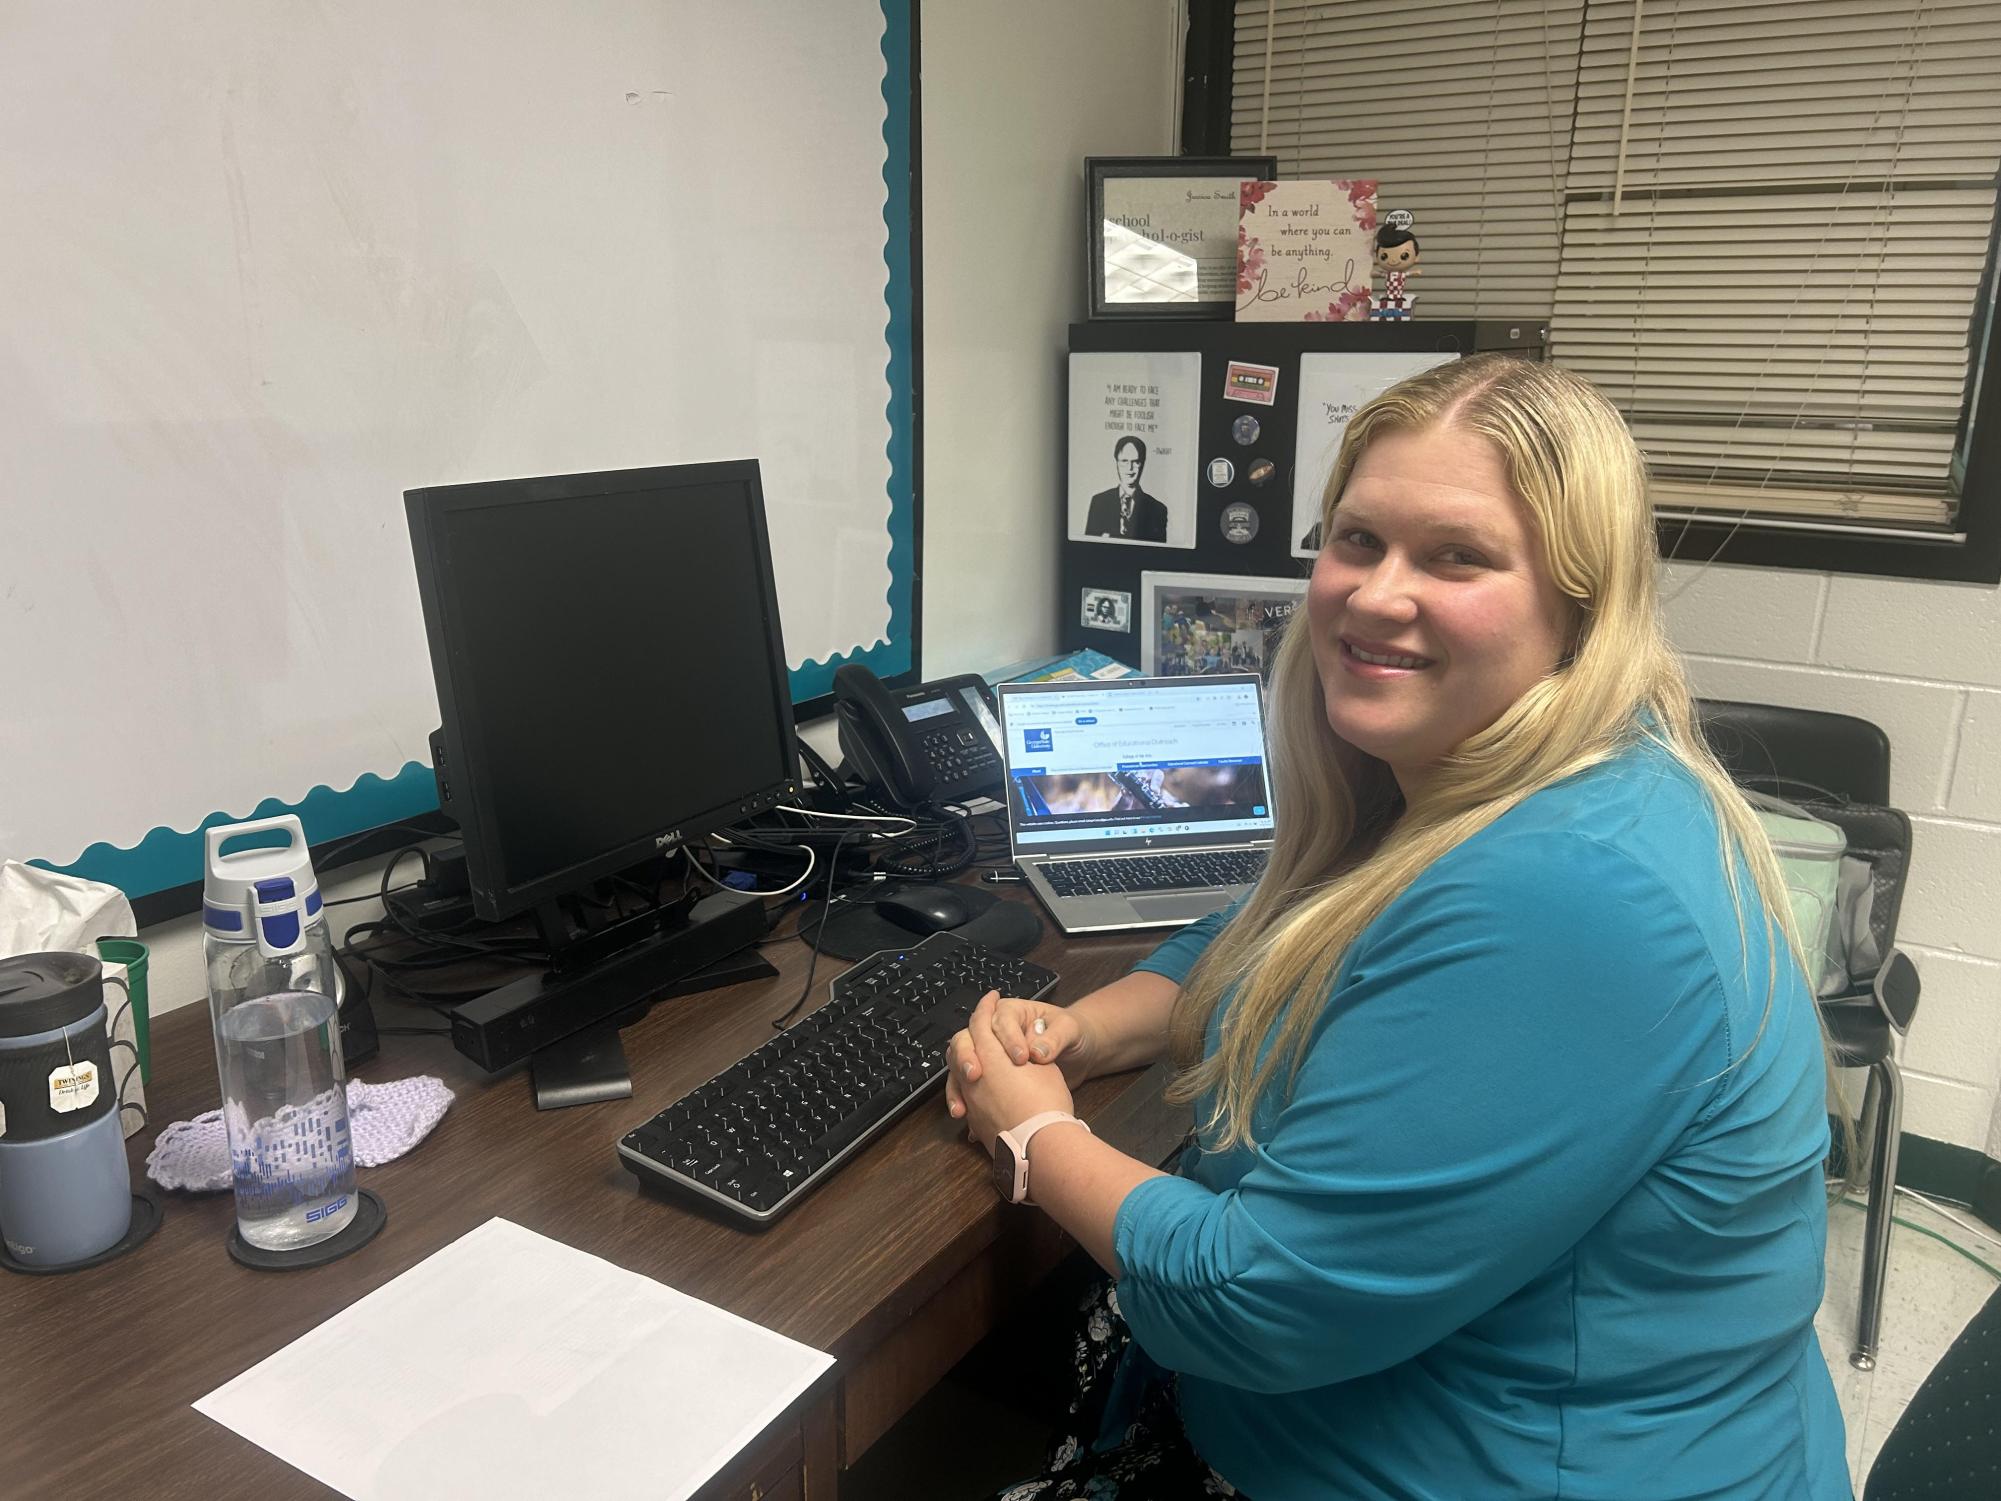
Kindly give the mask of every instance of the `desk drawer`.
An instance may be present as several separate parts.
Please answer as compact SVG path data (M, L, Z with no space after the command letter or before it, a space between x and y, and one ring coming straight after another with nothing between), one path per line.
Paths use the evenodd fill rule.
M1002 1242L964 1267L877 1348L847 1368L842 1393L841 1466L850 1467L987 1333L1020 1308L1073 1245L1053 1220L1039 1214L1014 1217Z
M694 1501L836 1501L835 1384L830 1372L695 1495Z
M802 1501L804 1493L802 1476L804 1445L800 1424L795 1416L775 1424L697 1493L696 1501Z

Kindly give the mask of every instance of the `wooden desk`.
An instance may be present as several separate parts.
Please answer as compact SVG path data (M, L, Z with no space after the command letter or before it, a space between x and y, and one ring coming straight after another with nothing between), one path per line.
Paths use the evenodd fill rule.
M234 1210L231 1195L165 1194L166 1222L145 1246L103 1267L50 1278L0 1274L0 1497L70 1495L272 1500L335 1494L190 1408L192 1402L495 1214L721 1306L836 1357L835 1369L702 1493L703 1498L834 1498L836 1469L854 1461L1037 1282L1067 1248L1046 1217L999 1204L978 1155L936 1101L912 1112L771 1230L743 1230L685 1201L642 1189L614 1158L616 1137L765 1040L803 982L807 948L791 941L765 948L781 978L668 1000L623 1033L635 1089L631 1099L546 1113L535 1111L524 1071L486 1076L439 1037L390 1037L356 1076L377 1082L426 1073L442 1076L458 1097L434 1133L407 1157L361 1175L389 1207L387 1228L364 1250L318 1270L269 1274L238 1267L223 1248ZM219 1102L206 1007L171 1012L154 1026L149 1106L156 1124L187 1119ZM1077 1101L1098 1135L1149 1161L1163 1161L1183 1135L1187 1118L1162 1104L1158 1070L1093 1082ZM1062 975L1057 999L1071 1000L1123 973L1160 935L1062 939L1051 926L1032 957ZM148 1129L128 1143L136 1185L155 1132ZM821 959L818 1001L845 961Z

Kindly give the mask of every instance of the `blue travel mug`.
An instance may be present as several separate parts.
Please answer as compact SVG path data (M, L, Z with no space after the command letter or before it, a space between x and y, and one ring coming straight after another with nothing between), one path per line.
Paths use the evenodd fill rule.
M93 956L53 951L0 960L0 1237L13 1260L28 1267L56 1267L84 1261L115 1246L129 1230L131 1211L130 1179L110 1061L101 965Z

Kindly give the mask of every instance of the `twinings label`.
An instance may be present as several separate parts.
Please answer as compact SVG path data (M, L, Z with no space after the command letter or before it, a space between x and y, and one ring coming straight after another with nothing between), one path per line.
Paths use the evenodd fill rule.
M66 1113L87 1107L95 1102L99 1093L98 1069L93 1062L82 1062L56 1068L49 1076L50 1108L57 1113Z

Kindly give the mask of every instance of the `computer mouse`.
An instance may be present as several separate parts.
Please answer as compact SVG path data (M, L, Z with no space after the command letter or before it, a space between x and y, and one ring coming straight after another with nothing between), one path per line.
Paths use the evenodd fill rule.
M959 927L969 919L971 912L963 897L951 888L933 885L912 885L897 888L877 898L874 904L875 910L890 922L915 933L927 934Z

